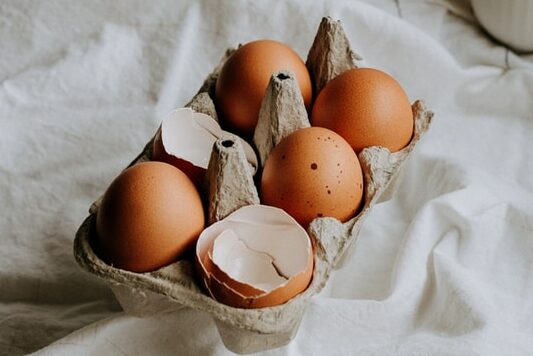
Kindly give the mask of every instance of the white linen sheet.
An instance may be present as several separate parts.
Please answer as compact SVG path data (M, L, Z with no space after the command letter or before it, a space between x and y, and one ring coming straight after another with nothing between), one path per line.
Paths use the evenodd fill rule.
M402 83L411 100L424 99L435 114L432 126L406 164L393 197L375 206L361 231L352 259L330 279L326 289L312 300L296 337L289 346L263 353L273 355L533 355L533 56L516 54L491 40L479 27L466 1L379 0L365 3L353 1L139 1L8 1L0 5L0 354L13 355L34 352L39 355L145 355L149 354L210 355L228 354L209 315L189 309L142 320L123 314L107 286L77 267L72 255L73 236L91 204L152 136L163 114L185 104L215 65L226 48L258 38L274 38L289 44L305 58L322 15L341 20L354 49L365 58L361 64L386 70Z

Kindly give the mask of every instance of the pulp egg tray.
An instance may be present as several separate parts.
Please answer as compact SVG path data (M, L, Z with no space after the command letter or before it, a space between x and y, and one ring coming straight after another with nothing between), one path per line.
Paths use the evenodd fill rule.
M276 348L289 343L295 336L305 310L311 298L323 288L333 270L341 265L352 250L363 220L397 174L401 166L429 126L433 113L427 110L422 101L416 101L412 106L414 121L414 132L411 142L400 151L391 154L387 148L375 146L364 149L358 156L363 170L364 182L364 203L358 214L345 223L328 217L314 219L308 228L314 251L314 268L312 280L307 289L284 304L260 309L239 309L219 303L201 290L192 259L183 259L155 271L146 273L136 273L116 268L103 262L94 252L90 242L94 239L96 216L101 199L91 205L90 213L78 230L74 243L74 254L77 262L82 268L107 282L126 313L140 318L173 311L183 307L188 307L209 313L213 317L223 342L228 349L237 353L244 354ZM243 205L258 203L256 189L253 185L253 179L244 179L252 174L243 154L238 151L240 145L230 144L236 137L230 137L223 141L216 141L206 176L209 195L209 223L222 218ZM290 133L299 128L310 126L294 75L291 71L273 74L264 98L254 139L262 163L272 147ZM329 18L323 18L307 58L306 64L313 80L314 94L318 92L328 81L346 70L356 67L356 60L361 58L351 50L349 42L340 23ZM228 50L217 67L207 78L197 94L187 106L216 119L217 115L213 101L215 84L221 67L234 50ZM153 142L152 138L131 165L150 159Z

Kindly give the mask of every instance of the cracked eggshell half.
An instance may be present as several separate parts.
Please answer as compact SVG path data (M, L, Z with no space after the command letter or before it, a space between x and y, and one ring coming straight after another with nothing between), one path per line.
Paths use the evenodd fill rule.
M196 257L197 271L204 286L211 296L218 301L227 305L240 308L260 308L283 304L306 289L311 281L314 266L312 243L306 231L290 216L281 209L260 205L250 205L237 210L226 218L206 228L199 237L196 248Z
M214 142L228 132L221 129L219 125L214 119L207 115L196 112L189 108L180 108L172 111L163 119L160 127L155 136L152 154L152 160L164 162L168 163L178 168L182 171L193 181L197 188L201 188L202 186ZM244 149L245 154L253 173L257 171L258 161L256 155L252 147L245 141L239 138Z

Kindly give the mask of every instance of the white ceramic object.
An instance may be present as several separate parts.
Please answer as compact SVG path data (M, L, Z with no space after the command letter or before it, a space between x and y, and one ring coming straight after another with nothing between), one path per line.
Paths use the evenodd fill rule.
M533 0L471 0L473 10L482 26L496 39L520 52L533 52Z
M92 249L91 242L95 237L95 220L101 200L97 200L89 210L90 214L79 228L74 243L74 256L80 266L108 283L126 312L134 316L143 317L189 307L209 313L214 319L223 342L230 351L245 354L281 347L294 338L311 297L323 288L333 270L349 257L364 219L398 173L402 165L430 124L433 113L427 110L423 102L417 101L412 105L414 120L414 133L410 144L398 152L390 153L386 148L374 146L364 149L359 155L364 177L364 205L358 214L344 224L331 217L317 218L310 223L308 233L313 242L314 267L312 281L306 290L284 304L268 308L250 309L235 308L219 303L202 291L196 273L193 259L183 259L155 271L146 273L134 273L105 264ZM222 219L240 206L258 203L252 174L239 141L234 135L216 140L206 175L207 199L212 222ZM356 67L355 62L359 58L352 50L339 22L323 18L306 62L316 90L346 69ZM294 77L289 73L280 77L275 74L263 100L275 103L276 111L262 110L261 120L276 122L287 116L278 113L291 111L285 106L296 105L284 90L294 90L295 86L276 82L280 80L294 81ZM213 98L216 81L221 64L208 77L198 93L187 106L205 114L214 114ZM259 142L278 142L281 138L302 126L301 117L295 117L283 123L283 131L276 125L260 125L255 138ZM153 142L152 138L131 165L150 159ZM260 147L262 157L273 147L270 143ZM221 65L233 51L228 50L222 60ZM271 135L268 140L261 135Z

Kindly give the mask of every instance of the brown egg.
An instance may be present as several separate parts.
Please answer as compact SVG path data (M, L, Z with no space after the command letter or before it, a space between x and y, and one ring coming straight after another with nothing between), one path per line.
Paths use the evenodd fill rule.
M252 138L255 129L262 100L272 74L281 70L290 70L294 72L304 99L305 106L309 111L312 98L312 86L310 76L304 63L297 53L287 46L279 42L271 40L259 40L241 46L226 62L221 71L216 84L216 104L224 127L246 138Z
M354 216L360 205L363 193L363 179L361 167L356 155L348 143L339 135L328 129L316 127L312 127L298 130L285 138L273 149L266 161L261 182L261 199L262 203L282 208L305 227L316 217L334 217L343 222Z
M312 125L328 128L336 132L346 139L356 152L360 152L363 148L371 146L382 146L388 148L391 152L395 152L406 146L412 138L414 121L411 107L408 97L398 82L388 74L372 68L359 68L349 70L341 74L329 82L321 91L315 101L312 112L311 119Z
M204 211L199 194L190 179L178 169L168 164L160 162L145 162L126 169L114 180L105 193L96 218L97 251L100 257L107 263L115 267L135 272L143 272L152 271L176 261L184 252L194 245L204 226Z

